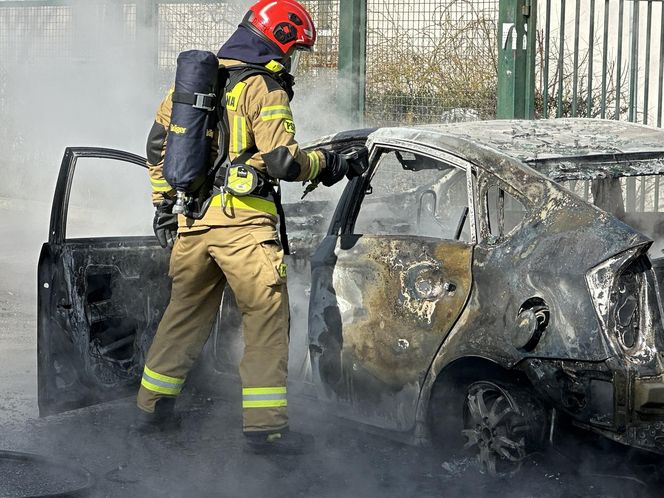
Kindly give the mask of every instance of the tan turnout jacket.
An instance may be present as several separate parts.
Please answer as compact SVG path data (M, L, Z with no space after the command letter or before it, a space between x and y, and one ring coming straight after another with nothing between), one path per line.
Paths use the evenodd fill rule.
M230 131L229 144L229 157L231 161L255 145L257 151L246 163L263 172L267 172L262 155L282 146L286 147L299 165L299 174L295 181L315 180L326 167L324 155L318 150L306 153L300 149L295 139L295 127L288 97L285 91L266 76L254 75L236 84L227 91L226 106ZM229 226L263 224L275 225L277 220L276 206L269 200L252 196L236 197L226 194L223 206L221 196L216 195L202 220L193 220L179 216L179 230L193 230L213 226ZM175 192L163 177L162 171L172 107L172 88L159 106L147 146L148 158L147 164L152 187L152 201L156 205L166 197L173 197ZM218 131L215 131L214 148L210 163L215 160L218 152ZM220 59L220 65L231 67L242 63L234 60ZM275 60L265 66L277 71L283 67Z

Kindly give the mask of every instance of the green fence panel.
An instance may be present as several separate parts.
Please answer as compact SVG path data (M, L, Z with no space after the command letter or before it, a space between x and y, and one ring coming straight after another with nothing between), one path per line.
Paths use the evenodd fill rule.
M365 114L367 124L409 124L441 122L495 117L496 101L497 63L496 26L499 0L452 0L447 2L394 0L366 0L367 9Z
M575 116L620 119L661 126L663 114L662 97L664 86L664 2L656 0L544 0L544 8L539 12L536 54L536 117L556 116L561 117Z
M501 0L500 4L498 29L499 33L498 44L497 117L509 119L532 119L534 115L534 73L536 0Z

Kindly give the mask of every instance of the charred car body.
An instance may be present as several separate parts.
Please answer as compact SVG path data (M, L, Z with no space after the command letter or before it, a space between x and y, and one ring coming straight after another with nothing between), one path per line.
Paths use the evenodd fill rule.
M293 327L290 371L293 390L327 404L340 416L405 435L414 443L462 436L492 473L513 472L527 453L547 439L558 413L614 440L651 451L664 452L664 339L660 285L664 278L664 262L656 239L664 220L659 177L664 171L664 131L621 122L576 119L570 120L476 122L416 128L384 128L343 133L311 144L341 150L366 144L370 153L370 170L348 183L332 216L327 234L317 238L307 233L306 212L301 227L289 227L296 247L294 263L311 266L311 281L291 283L289 293L310 291L307 327ZM143 357L168 299L167 255L151 236L66 238L67 209L76 161L87 156L144 164L139 156L101 149L67 149L56 191L49 241L43 248L39 268L39 387L41 412L47 414L131 393L140 375ZM201 367L205 377L235 373L241 340L238 316L227 291ZM307 313L302 309L293 313L295 320Z

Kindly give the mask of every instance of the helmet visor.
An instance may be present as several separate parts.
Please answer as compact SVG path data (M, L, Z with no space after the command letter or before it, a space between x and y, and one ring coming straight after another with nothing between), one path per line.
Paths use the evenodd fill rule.
M294 74L297 70L300 62L301 52L311 52L313 48L304 46L297 45L290 56L287 64L285 64L289 73Z
M295 50L293 54L290 56L289 60L289 64L287 65L289 73L294 74L297 70L299 65L300 57L300 52L299 50Z

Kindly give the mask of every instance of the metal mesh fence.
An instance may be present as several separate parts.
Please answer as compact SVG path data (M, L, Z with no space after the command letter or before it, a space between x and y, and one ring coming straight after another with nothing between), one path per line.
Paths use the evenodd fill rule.
M664 89L664 2L649 0L586 0L582 1L542 0L538 4L536 117L584 116L635 121L661 126L664 114L662 99Z
M298 76L304 76L308 78L321 79L336 83L336 75L338 67L339 55L339 0L334 0L302 2L312 16L317 29L317 39L314 52L301 58L301 65L298 72Z
M5 179L0 186L0 194L27 191L27 183L32 182L31 188L43 181L44 175L29 176L26 172L45 161L49 147L56 147L54 136L62 136L77 126L85 128L91 117L81 115L82 107L94 114L93 109L101 97L94 83L117 76L109 70L104 71L108 61L126 68L125 79L134 78L130 70L139 65L127 63L126 53L135 53L137 38L137 0L129 2L74 1L60 0L56 2L26 0L13 2L0 2L0 115L4 119L0 130L0 148L3 152L2 170ZM56 134L46 124L60 126Z
M0 66L6 68L11 65L33 61L38 61L44 58L57 59L69 58L72 54L71 50L73 38L73 26L74 20L73 7L68 5L48 6L23 6L17 2L4 5L0 4ZM36 39L46 39L49 43L35 43Z
M162 86L171 83L178 53L188 49L198 49L209 50L216 53L223 42L233 33L246 11L246 6L225 2L208 1L199 3L166 3L158 5L158 67ZM338 24L339 2L331 0L302 2L311 14L318 29L318 39L315 52L302 58L297 77L305 76L309 80L314 79L318 83L332 85L336 82L336 72L338 64L338 40L339 28Z
M497 71L496 26L498 11L498 0L453 0L445 2L394 0L367 0L366 96L366 120L371 124L443 122L494 117L495 113Z
M159 38L158 67L162 70L173 71L176 64L177 55L183 50L194 49L209 50L216 53L223 41L234 31L242 16L244 9L226 2L208 2L204 3L182 3L162 4L158 5L158 28Z
M445 2L394 0L367 0L366 79L366 120L367 124L420 123L487 118L495 116L496 74L496 27L498 0L450 0ZM155 0L70 2L66 0L26 2L0 2L0 107L8 98L3 92L3 74L11 64L31 62L81 59L81 48L108 42L107 24L117 31L119 22L124 33L119 42L125 51L134 44L137 50L146 50L139 44L147 42L154 44L156 81L161 89L171 84L178 52L193 48L216 51L239 23L248 3L208 0ZM298 91L334 95L338 86L337 73L339 62L340 0L313 0L303 2L314 18L319 34L315 52L302 58L298 74ZM154 5L153 17L143 18L141 11ZM138 27L143 28L143 22L148 22L147 33L137 36ZM94 25L89 27L90 11L96 11ZM82 30L78 18L86 18L88 25Z

